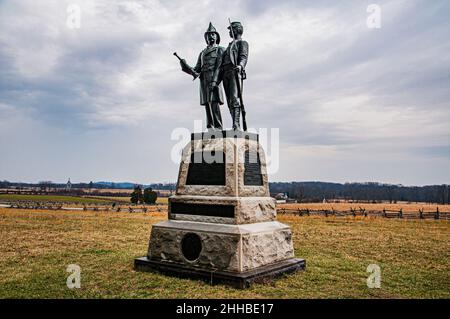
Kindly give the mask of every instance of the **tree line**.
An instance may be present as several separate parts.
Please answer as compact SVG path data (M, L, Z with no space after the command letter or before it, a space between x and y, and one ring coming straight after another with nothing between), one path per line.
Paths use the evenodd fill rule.
M450 204L450 185L410 186L396 185L376 183L347 183L343 184L337 183L315 182L278 182L269 184L271 194L285 193L291 198L295 199L300 202L320 202L324 200L335 200L339 199L370 202L373 201L388 201L392 203L397 201L420 202L443 204Z
M58 183L50 181L41 181L37 183L11 182L6 180L0 181L0 188L40 188L45 189L49 188L54 189L64 189L67 187L67 183ZM71 188L74 189L134 189L135 183L131 183L127 182L123 183L105 182L95 182L91 181L88 183L71 183ZM154 183L152 184L144 185L144 187L149 187L153 189L164 190L174 190L177 184L173 183Z
M286 193L289 198L293 198L300 202L320 202L324 200L337 200L341 199L345 200L364 201L368 202L373 201L384 201L395 202L399 201L416 202L422 202L442 204L450 204L450 185L408 186L377 183L376 182L362 183L348 183L342 184L338 183L318 182L271 182L269 186L271 194ZM0 181L0 188L16 188L34 187L58 189L63 191L67 184L59 184L48 181L44 181L36 184L4 181ZM118 185L113 183L108 185L104 183L97 183L92 182L84 183L72 184L71 193L79 192L84 193L83 189L100 189ZM177 185L173 183L157 183L144 186L140 186L143 197L146 189L169 190L174 190ZM109 196L129 196L128 193L119 194L116 191ZM132 188L136 189L135 183Z

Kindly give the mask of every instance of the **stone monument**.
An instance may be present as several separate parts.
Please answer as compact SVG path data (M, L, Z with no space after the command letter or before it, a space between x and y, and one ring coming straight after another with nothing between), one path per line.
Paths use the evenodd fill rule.
M148 254L144 257L135 259L135 270L154 270L185 277L203 278L212 283L223 282L242 288L248 287L252 282L268 277L272 277L289 272L305 269L305 260L294 258L294 253L291 228L276 220L275 199L271 198L269 192L265 153L261 145L257 134L246 132L245 118L243 115L244 131L240 131L238 108L244 116L242 97L242 76L246 62L241 64L238 59L230 58L241 67L234 68L236 78L228 76L226 91L233 123L233 131L211 130L207 132L191 134L191 140L183 150L175 194L169 198L168 220L152 226ZM236 38L235 34L242 34L242 24L233 21L230 25L230 36ZM233 50L238 52L240 48L246 48L245 59L247 59L248 45L235 45L228 48L223 54L233 55ZM232 72L232 68L226 64L227 72ZM185 63L181 62L183 70L188 69ZM210 90L217 90L217 86L213 85ZM197 70L202 71L201 65Z

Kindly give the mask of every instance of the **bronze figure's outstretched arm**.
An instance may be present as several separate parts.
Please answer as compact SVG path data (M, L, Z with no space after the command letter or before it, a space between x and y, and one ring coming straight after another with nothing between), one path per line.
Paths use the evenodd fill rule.
M199 75L200 74L193 69L193 68L188 65L185 59L180 58L176 52L174 52L173 55L177 57L179 59L182 70L183 71L193 76L193 80L195 80Z

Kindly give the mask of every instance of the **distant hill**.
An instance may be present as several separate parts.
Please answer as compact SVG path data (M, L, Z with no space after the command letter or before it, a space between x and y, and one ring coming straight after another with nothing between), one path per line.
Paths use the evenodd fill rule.
M105 188L109 188L126 189L132 189L136 185L135 183L127 182L109 182L101 181L99 182L95 182L94 185L96 186L100 185Z
M450 204L450 185L409 186L385 184L373 182L363 183L344 183L346 184L313 181L311 182L274 182L269 184L271 194L286 193L289 197L297 200L300 202L319 202L325 200L341 199L363 201L389 201L393 202L398 201L421 202L444 204ZM118 182L98 181L100 182L78 183L72 183L72 189L133 189L136 184L131 182ZM66 184L58 183L53 183L49 181L37 183L28 183L0 181L0 188L20 188L33 187L62 189L66 187ZM139 185L145 188L150 187L157 190L175 190L176 183L152 183L154 184Z
M150 187L155 189L164 190L171 190L175 189L175 184L173 183L162 183L144 184L140 184L129 182L115 182L99 181L101 182L97 182L93 183L93 186L99 188L105 188L126 189L133 189L136 185L140 185L140 186L145 188Z

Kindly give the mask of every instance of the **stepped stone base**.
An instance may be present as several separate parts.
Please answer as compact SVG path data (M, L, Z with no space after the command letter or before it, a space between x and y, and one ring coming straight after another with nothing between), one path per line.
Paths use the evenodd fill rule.
M183 148L176 191L169 199L169 207L168 220L152 226L147 257L135 259L135 269L140 270L156 270L191 277L200 277L214 282L228 282L243 289L256 280L298 270L305 269L305 260L295 259L291 231L288 226L276 221L276 213L275 200L270 197L265 156L263 149L259 142L258 135L245 132L215 132L216 136L204 133L192 135L191 141Z
M241 272L294 257L291 231L289 227L276 221L241 225L215 224L195 222L169 220L154 225L152 229L148 256L151 260L160 261L169 261L200 268L207 268L215 270ZM183 240L191 235L193 239L197 236L199 245L195 248L195 242L189 243L183 247Z
M241 197L219 196L203 196L181 195L175 195L169 198L169 219L194 221L210 223L237 224L248 224L260 222L272 221L276 221L276 213L275 200L270 197ZM193 206L201 206L194 211L190 208Z
M247 288L253 283L264 282L282 275L306 269L306 263L304 259L300 259L294 258L243 272L239 273L224 271L216 271L190 267L185 265L169 262L164 262L151 260L146 257L136 258L134 264L137 271L158 271L170 275L186 278L195 278L204 280L212 284L225 283L241 289Z

